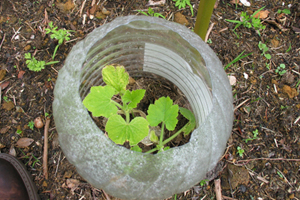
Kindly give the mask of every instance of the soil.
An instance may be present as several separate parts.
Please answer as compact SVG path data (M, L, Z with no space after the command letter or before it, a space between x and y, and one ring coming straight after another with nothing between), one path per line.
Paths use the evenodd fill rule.
M180 194L174 195L169 199L216 199L215 182L212 178L220 179L223 199L300 199L300 104L299 100L300 78L300 3L296 0L277 0L249 1L251 6L236 5L228 0L219 0L215 7L211 21L214 25L209 35L208 43L225 66L243 52L252 54L227 67L226 72L231 79L234 98L235 114L232 134L219 167L206 183L199 184ZM96 28L120 16L139 14L137 10L147 11L149 3L157 1L135 0L129 1L113 0L100 1L101 7L91 6L93 1L73 0L1 0L0 5L0 73L1 100L0 121L0 145L1 153L10 153L23 162L34 178L41 199L114 199L101 190L93 187L78 175L75 168L68 162L59 146L58 136L52 116L53 91L58 72L62 67L68 53L74 44ZM73 30L70 40L59 46L55 59L61 62L45 68L40 72L30 71L25 64L24 54L29 52L38 60L50 61L58 41L46 34L45 29L51 20L58 29ZM190 8L176 9L174 1L167 1L162 5L152 6L153 10L165 16L169 20L181 23L191 29L194 27L199 0L191 0L194 10L194 16L191 16ZM254 29L241 26L235 30L236 34L231 30L237 25L224 19L238 20L242 11L251 14L263 6L265 6L263 24L267 27L258 34ZM48 180L43 174L42 164L44 140L44 127L31 129L28 123L38 117L45 121L45 113L48 113L51 120L49 130ZM260 41L267 45L271 59L265 58L258 46ZM286 73L276 71L280 64L284 64ZM278 13L279 9L290 9L290 14Z

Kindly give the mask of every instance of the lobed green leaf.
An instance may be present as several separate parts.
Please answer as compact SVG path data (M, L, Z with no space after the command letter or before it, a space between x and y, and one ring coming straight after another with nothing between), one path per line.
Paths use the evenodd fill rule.
M126 90L123 96L122 97L123 106L128 103L128 105L127 105L129 109L131 109L136 108L138 103L142 100L145 94L146 90L142 89L138 89L140 90L134 90L132 91Z
M189 122L184 126L186 126L184 130L183 129L184 135L186 135L190 134L191 130L192 132L196 126L196 120L194 114L189 110L185 108L181 107L179 107L180 112L185 118L189 120Z
M115 95L116 94L120 93L121 95L125 92L127 84L129 83L129 74L126 72L124 67L123 66L119 66L115 67L112 65L108 65L103 68L102 73L103 79L106 84L112 86L116 91Z
M113 87L109 86L92 86L90 92L83 101L84 106L91 112L93 116L98 117L103 116L107 118L117 113L118 109L111 99L115 93L115 89Z
M168 97L162 97L155 101L155 103L150 105L147 112L148 112L147 119L149 122L150 126L157 126L159 123L164 122L168 130L174 130L178 121L177 119L178 113L178 109L179 111L178 105L173 105L173 101Z
M141 117L135 117L130 123L126 123L126 121L119 115L114 115L110 117L109 116L106 126L106 130L108 134L109 138L117 144L122 144L126 141L129 141L130 145L133 146L137 144L148 135L149 129L148 123L147 120Z

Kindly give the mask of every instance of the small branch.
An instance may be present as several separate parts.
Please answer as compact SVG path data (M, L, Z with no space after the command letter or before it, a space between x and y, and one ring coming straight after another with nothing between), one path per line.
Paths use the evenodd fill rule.
M241 160L234 162L238 164L238 163L247 162L247 163L251 161L264 160L279 161L289 161L300 162L300 159L293 159L277 158L253 158L255 159Z
M102 190L102 191L106 198L106 200L111 200L109 196L106 194L104 190Z
M48 133L50 122L50 118L46 118L46 122L44 130L44 144L43 161L43 173L45 177L46 181L48 178Z
M240 104L234 108L234 112L235 111L244 104L248 101L251 100L249 99L251 98L247 99Z
M139 113L141 116L142 117L146 119L146 115L143 111L135 109L131 110L135 113Z
M0 51L2 46L2 45L5 39L6 34L4 32L4 35L0 45Z
M214 181L215 187L216 199L218 200L222 200L221 184L221 183L220 179L215 179Z
M80 16L81 18L82 14L86 1L87 0L83 0L85 1L83 2L80 10Z
M203 41L207 42L209 36L215 23L212 23L209 28L205 37L205 40Z

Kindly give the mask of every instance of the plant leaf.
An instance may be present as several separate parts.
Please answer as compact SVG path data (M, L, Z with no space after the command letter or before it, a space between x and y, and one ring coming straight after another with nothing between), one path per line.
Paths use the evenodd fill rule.
M141 117L135 117L130 123L126 123L126 121L119 115L114 115L110 117L109 116L106 126L106 130L108 134L109 138L117 144L122 144L126 141L129 141L130 145L133 146L137 144L148 135L149 129L148 123L147 120Z
M153 143L157 143L159 140L157 136L158 135L156 135L154 130L153 130L151 131L150 132L150 136L149 137L150 141L155 142Z
M103 79L106 84L112 86L114 89L115 87L116 93L114 94L118 94L118 93L122 94L125 92L127 84L129 83L129 76L124 67L123 66L119 66L115 67L111 65L110 65L103 67L102 73Z
M92 115L96 117L103 116L107 118L111 116L112 115L117 113L118 109L111 99L115 93L115 89L111 86L106 85L108 86L95 86L91 87L90 93L87 95L83 101L84 106L91 112L92 112Z
M142 149L137 145L133 146L131 148L132 151L141 152L142 152Z
M177 119L178 113L178 105L173 105L173 101L168 97L162 97L155 101L155 104L151 104L148 109L148 114L147 119L149 122L150 126L156 126L160 123L163 122L166 124L166 128L169 130L174 130L176 125L178 121Z
M190 134L191 130L192 132L196 126L196 122L194 114L189 110L185 108L181 107L179 107L180 112L185 118L189 120L189 122L184 126L186 126L184 130L183 129L184 135L186 135Z
M146 91L147 90L141 89L137 90L129 91L127 89L122 97L122 100L123 104L127 104L128 102L128 108L132 109L137 107L137 105L143 98Z

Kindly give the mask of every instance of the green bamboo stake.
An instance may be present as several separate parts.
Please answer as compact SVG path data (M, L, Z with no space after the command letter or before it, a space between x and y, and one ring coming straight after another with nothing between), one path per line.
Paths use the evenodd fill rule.
M194 29L194 32L199 35L202 39L203 40L205 40L205 38L209 24L210 20L213 10L216 0L200 0L196 21Z

